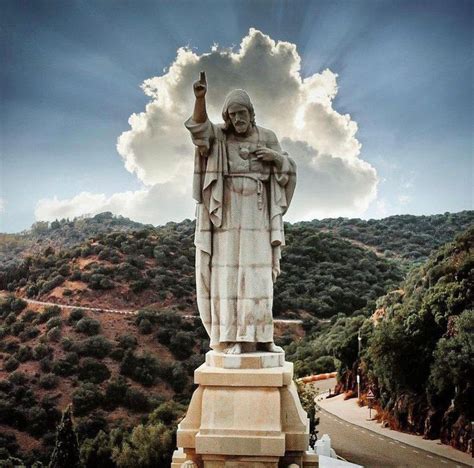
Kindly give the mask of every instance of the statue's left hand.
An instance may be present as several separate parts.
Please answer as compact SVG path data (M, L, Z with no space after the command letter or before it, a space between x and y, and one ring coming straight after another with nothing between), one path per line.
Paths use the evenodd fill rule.
M283 163L283 156L278 152L269 148L265 147L260 147L255 151L255 155L256 155L258 159L269 162L274 162L277 167L281 167Z

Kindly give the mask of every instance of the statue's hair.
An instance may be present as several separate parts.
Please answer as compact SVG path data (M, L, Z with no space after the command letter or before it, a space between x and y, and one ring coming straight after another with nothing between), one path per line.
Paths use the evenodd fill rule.
M250 116L251 124L256 127L255 117L255 113L253 105L247 92L241 89L237 89L230 92L227 96L225 100L222 112L222 116L224 121L224 131L229 130L232 126L232 124L229 116L228 109L232 104L238 104L246 107L249 112Z

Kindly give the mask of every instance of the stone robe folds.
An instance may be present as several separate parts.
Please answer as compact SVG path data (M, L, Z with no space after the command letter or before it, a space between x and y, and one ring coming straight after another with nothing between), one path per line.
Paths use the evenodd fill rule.
M258 342L267 343L273 341L273 321L272 316L273 284L280 272L280 248L285 243L282 217L290 204L296 182L296 169L294 161L283 152L273 131L258 127L259 144L277 151L285 157L280 171L271 163L266 163L267 173L236 171L235 164L228 164L231 156L235 162L235 153L229 154L228 140L222 126L214 125L209 120L199 125L190 118L184 124L190 132L196 148L193 187L193 196L197 202L195 239L196 253L196 284L198 309L203 323L210 337L210 347L226 342Z

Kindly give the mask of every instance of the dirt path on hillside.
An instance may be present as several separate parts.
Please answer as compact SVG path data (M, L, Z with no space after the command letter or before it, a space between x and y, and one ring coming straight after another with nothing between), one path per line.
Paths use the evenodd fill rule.
M130 315L134 316L138 314L137 310L116 309L98 308L86 306L78 305L66 305L58 303L41 301L30 299L24 298L20 298L30 304L40 305L45 306L58 306L62 308L71 309L80 309L98 312L105 312L114 313L122 315ZM274 319L274 323L295 324L302 324L304 321L297 319ZM198 315L184 315L185 318L198 318ZM1 295L6 297L6 294L2 292Z

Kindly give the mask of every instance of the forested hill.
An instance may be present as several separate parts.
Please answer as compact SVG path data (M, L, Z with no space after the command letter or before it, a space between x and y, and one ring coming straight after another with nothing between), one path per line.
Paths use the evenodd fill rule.
M374 391L383 416L392 427L422 434L429 439L437 438L462 450L467 450L473 417L474 379L474 228L471 228L432 254L428 261L412 270L400 287L379 299L370 319L361 314L350 317L340 317L324 330L319 327L309 332L304 340L287 347L287 357L294 362L298 375L330 370L337 363L340 379L340 389L355 394L357 368L361 374L361 389L364 394L370 385ZM358 332L361 337L361 350L360 361L358 355Z
M43 242L41 252L31 254L29 249L9 261L3 261L0 267L0 288L29 298L60 303L96 307L126 309L147 306L174 306L194 314L194 222L188 220L159 227L145 226L105 213L86 220L59 221L48 226L40 236ZM372 309L377 298L390 290L402 280L408 265L420 260L441 242L452 240L455 234L474 222L474 211L432 216L397 216L375 221L339 219L286 224L287 247L283 250L282 273L275 287L274 314L281 317L307 317L328 318L340 313L348 315ZM87 240L74 243L74 239L82 239L88 236ZM54 240L53 245L47 243L47 239Z
M0 262L4 262L21 257L27 254L38 253L48 247L58 248L71 247L81 243L101 233L129 231L144 228L145 225L121 216L115 216L109 212L104 212L92 217L78 217L72 220L66 219L57 220L50 223L43 221L39 221L33 224L30 229L18 234L4 234L0 233Z
M448 213L428 216L400 215L392 216L378 220L368 220L340 218L317 220L295 224L295 226L306 226L313 229L333 232L346 239L352 240L373 248L379 253L383 254L387 257L394 256L409 260L424 261L434 249L454 239L455 235L464 230L474 223L474 211L463 211L458 213Z

